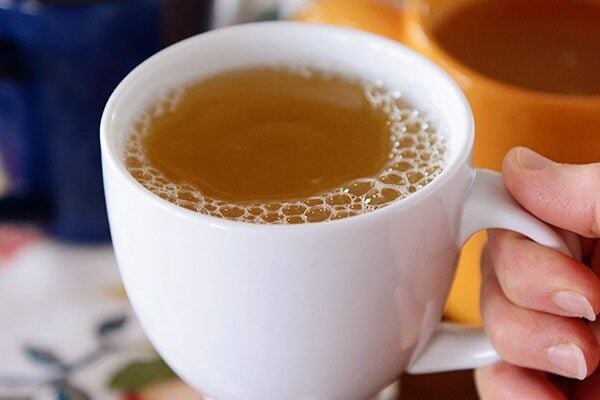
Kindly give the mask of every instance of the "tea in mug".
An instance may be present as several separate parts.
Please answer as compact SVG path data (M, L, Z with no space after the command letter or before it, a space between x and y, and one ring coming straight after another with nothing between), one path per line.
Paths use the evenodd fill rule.
M587 95L600 95L600 2L593 0L484 0L468 2L443 18L434 28L434 36L443 49L459 61L474 70L499 81L534 90L562 94Z
M135 126L129 137L124 158L131 175L153 193L177 205L212 216L246 222L279 224L315 222L345 218L378 209L415 192L433 180L443 170L447 149L447 143L431 121L408 104L397 91L388 90L381 84L306 68L257 67L221 73L180 88L154 104Z

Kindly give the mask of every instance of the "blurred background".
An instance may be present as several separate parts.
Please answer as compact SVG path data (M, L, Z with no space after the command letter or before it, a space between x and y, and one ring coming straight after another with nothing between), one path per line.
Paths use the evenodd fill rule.
M514 145L527 145L563 162L590 162L600 157L600 97L545 94L509 87L470 70L427 39L429 18L452 6L477 0L87 0L0 0L0 400L167 399L171 400L202 399L177 378L152 349L132 314L122 287L111 246L103 194L98 131L101 112L109 96L120 80L140 62L172 43L207 30L245 22L282 19L343 25L365 30L405 43L436 61L459 82L473 107L477 128L474 159L475 165L499 170L503 154ZM479 257L486 234L478 234L464 250L445 316L449 320L477 326L481 324L479 312ZM402 377L402 399L476 399L471 370L452 373ZM381 400L394 400L398 394L394 387L381 396Z
M208 29L213 2L205 0L9 0L0 2L0 175L0 217L4 219L32 220L58 239L81 242L100 242L110 240L102 189L98 132L99 120L104 104L120 80L139 63L165 46Z

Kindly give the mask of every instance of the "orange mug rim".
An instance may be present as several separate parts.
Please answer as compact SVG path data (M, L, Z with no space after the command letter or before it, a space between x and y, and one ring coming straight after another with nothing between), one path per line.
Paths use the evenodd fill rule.
M584 95L562 94L542 91L523 87L492 78L466 65L446 51L435 38L425 22L424 17L418 11L424 0L411 0L407 5L403 17L404 21L405 31L407 22L414 18L416 27L418 27L420 36L424 39L424 43L433 53L438 54L449 66L467 79L480 81L496 90L501 90L507 92L512 96L517 96L527 100L531 100L545 103L590 106L600 106L600 94ZM404 32L410 37L410 32Z

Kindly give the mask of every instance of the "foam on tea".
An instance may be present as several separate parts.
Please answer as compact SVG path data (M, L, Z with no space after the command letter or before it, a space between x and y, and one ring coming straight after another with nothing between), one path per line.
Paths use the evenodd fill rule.
M443 169L448 146L432 122L406 102L398 91L387 90L381 82L369 82L308 69L280 69L264 67L226 72L200 81L180 89L154 104L133 128L127 142L124 160L132 176L153 193L177 205L212 216L246 222L283 224L335 220L375 210L406 197L431 182Z

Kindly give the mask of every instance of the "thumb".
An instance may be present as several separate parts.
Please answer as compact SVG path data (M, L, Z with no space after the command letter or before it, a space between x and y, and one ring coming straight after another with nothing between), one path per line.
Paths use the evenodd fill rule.
M520 147L511 150L504 159L503 170L504 180L508 189L517 201L530 212L542 220L553 225L576 233L582 236L593 238L600 238L600 163L581 165L559 164L544 157L527 148Z

